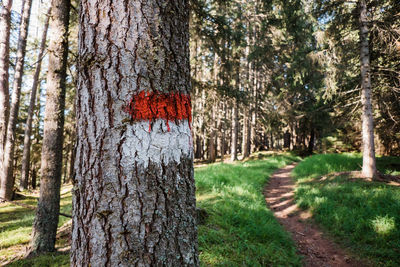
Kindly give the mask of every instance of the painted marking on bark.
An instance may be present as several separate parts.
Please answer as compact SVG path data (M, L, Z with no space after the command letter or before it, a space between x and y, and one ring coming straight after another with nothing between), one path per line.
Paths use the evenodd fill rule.
M133 96L126 108L126 112L128 112L133 120L136 121L149 120L149 131L151 131L151 122L157 119L162 119L166 120L167 128L170 131L169 121L175 121L175 123L187 119L190 127L191 127L191 99L189 95L178 93L172 93L168 94L160 92L145 92L143 91Z

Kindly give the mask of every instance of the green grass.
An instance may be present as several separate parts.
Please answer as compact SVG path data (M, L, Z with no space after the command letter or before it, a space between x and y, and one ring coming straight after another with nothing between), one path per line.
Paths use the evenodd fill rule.
M262 189L269 175L277 168L282 167L297 158L289 156L277 156L259 160L230 164L213 164L196 170L197 199L198 207L205 209L209 215L205 224L199 226L199 242L200 258L202 266L300 266L300 260L296 254L293 242L274 218L272 212L266 208L264 198L262 194Z
M28 245L29 241L35 214L35 210L28 207L22 207L21 205L27 205L35 207L37 203L37 198L29 194L27 194L25 198L20 200L14 201L14 203L6 203L0 204L0 263L13 258L25 248L24 246ZM72 185L62 187L61 195L60 208L62 213L71 214L71 201L72 197L71 192ZM60 227L70 219L60 215L58 226ZM59 257L69 258L69 256L63 255Z
M269 176L275 169L299 158L288 155L281 156L261 154L255 154L252 158L257 159L233 164L212 164L205 167L196 168L195 175L197 190L197 205L209 214L203 225L199 225L199 246L201 266L300 266L300 257L296 254L293 242L274 218L272 213L266 208L262 192L263 187ZM11 258L29 242L32 224L34 219L34 211L8 203L0 205L0 261ZM69 255L64 253L52 253L33 258L14 261L10 266L69 266ZM61 204L63 213L71 214L71 196L70 187L63 187ZM31 205L35 205L37 200L33 197L18 201ZM66 222L67 218L60 216L60 226ZM62 243L62 239L57 241Z
M400 266L400 188L376 182L369 182L362 179L350 179L345 175L320 179L321 176L332 172L359 170L362 160L359 154L328 154L326 155L316 155L304 160L294 169L293 174L298 183L296 194L296 200L301 208L311 210L314 219L337 240L360 256L368 258L378 265L389 266ZM384 173L399 174L400 157L379 157L377 163L378 169Z
M28 259L24 259L18 260L6 266L11 267L65 267L70 266L69 254L68 252L64 253L57 252L55 253L50 253L42 255L32 258Z

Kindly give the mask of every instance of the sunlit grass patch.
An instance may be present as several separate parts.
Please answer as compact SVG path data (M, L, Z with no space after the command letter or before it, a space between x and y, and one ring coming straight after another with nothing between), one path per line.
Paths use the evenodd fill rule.
M300 259L296 254L293 242L275 219L272 213L266 207L262 191L269 175L277 168L281 167L298 158L287 155L274 157L255 157L263 160L248 161L229 164L215 164L196 169L195 175L197 190L197 203L198 207L205 209L209 215L204 224L199 226L199 242L200 258L202 266L300 266Z
M382 183L366 181L362 179L350 179L345 175L324 179L317 178L330 172L349 171L358 169L361 162L361 156L356 154L317 155L308 158L302 162L294 169L293 174L298 183L295 198L300 207L311 211L315 220L343 245L353 250L357 255L369 258L378 265L389 266L400 266L400 230L398 226L400 222L400 188ZM396 171L396 162L400 162L400 158L391 157L387 158L382 157L378 159L378 168L385 173L392 173Z
M26 246L30 243L33 222L35 217L35 210L32 208L36 208L38 197L29 192L24 192L24 197L11 203L8 202L0 204L0 264L16 257L24 255L26 251ZM50 258L58 259L62 259L60 262L65 262L65 258L69 260L69 256L65 254L49 254L49 255L37 257L38 262L36 265L36 258L28 260L21 260L15 265L10 266L67 266L70 264L62 265L57 265L59 261L49 261ZM72 196L71 191L72 185L67 185L62 188L61 192L60 209L62 213L71 214L71 202ZM58 227L70 220L70 219L60 215Z
M376 218L371 221L372 228L373 228L376 233L383 235L387 235L394 231L396 227L395 224L395 218L386 216L376 216Z
M37 256L33 258L27 259L22 259L15 261L10 264L6 266L13 267L66 267L70 266L69 258L69 254L67 253L61 253L57 252L55 253L50 253L42 255Z

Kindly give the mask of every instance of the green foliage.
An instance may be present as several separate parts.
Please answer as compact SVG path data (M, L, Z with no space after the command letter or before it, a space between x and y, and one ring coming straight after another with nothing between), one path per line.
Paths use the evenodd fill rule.
M317 25L318 47L322 48L318 58L323 63L325 71L325 97L334 103L334 125L340 130L360 135L361 124L360 119L360 83L359 18L360 14L358 1L335 1L315 0L310 2L314 16L318 21ZM371 78L373 95L374 121L376 132L384 148L381 154L400 155L400 126L400 102L395 100L400 98L398 78L400 67L398 63L400 59L399 47L398 43L400 28L400 2L395 0L386 0L384 1L366 1L368 7ZM342 136L346 143L354 145L354 141Z
M275 219L271 211L266 208L262 193L262 189L269 175L277 168L299 158L287 155L266 158L262 160L248 161L235 164L214 164L196 170L196 179L198 207L205 209L209 216L204 225L199 225L199 242L201 265L206 266L300 266L300 258L296 255L294 244Z
M301 208L312 210L313 218L338 241L359 255L369 258L377 264L385 266L400 266L399 254L400 250L400 191L398 187L375 182L370 182L357 178L353 179L346 175L320 178L321 176L333 172L357 170L361 162L361 156L357 154L328 154L326 155L318 155L308 158L302 162L294 169L293 173L298 182L298 188L296 192L296 201ZM400 172L399 165L394 164L400 162L399 157L380 157L377 162L378 170L387 173Z

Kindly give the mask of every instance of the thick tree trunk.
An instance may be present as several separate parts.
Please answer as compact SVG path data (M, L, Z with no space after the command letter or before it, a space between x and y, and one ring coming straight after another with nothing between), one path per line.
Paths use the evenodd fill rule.
M0 198L3 198L7 200L11 200L13 195L14 177L13 172L14 154L14 150L16 142L16 126L18 118L19 104L20 100L22 79L24 67L24 63L30 16L32 0L25 0L23 6L21 25L19 35L18 42L17 55L13 85L12 97L9 120L8 121L6 142L5 144L3 160L3 168L1 174L1 181Z
M234 101L232 109L232 132L231 155L231 160L234 161L238 160L237 155L238 134L238 103L237 99L234 99Z
M50 41L48 49L49 53L49 62L47 78L46 103L45 107L44 128L41 163L40 195L33 228L31 248L31 253L37 253L51 251L55 250L55 244L59 212L59 208L62 164L64 115L65 101L65 92L66 72L68 49L68 33L70 2L69 0L53 0L51 8L50 25Z
M367 10L366 0L360 0L359 4L360 6L360 51L361 73L361 91L362 113L362 129L363 151L363 163L362 172L363 176L370 178L375 177L377 172L376 165L374 141L374 133L373 118L371 94L370 62L369 43L368 37L369 33Z
M71 266L198 266L195 191L193 172L193 146L190 127L189 94L190 90L189 41L189 0L170 1L152 0L115 1L83 0L81 6L79 41L79 70L77 102L77 150L75 163L76 177L74 183L73 206L73 224L71 254Z
M0 75L0 175L2 172L3 166L3 162L4 148L6 140L7 128L9 113L9 86L8 82L9 78L9 50L10 28L11 14L12 0L3 0L0 4L2 6L0 9ZM0 182L0 190L2 186Z
M46 44L46 40L49 23L50 14L50 10L46 14L46 19L42 35L41 42L38 55L38 59L36 63L36 67L33 79L32 87L30 97L30 102L28 110L28 114L25 127L24 138L24 145L22 162L22 166L20 186L20 190L27 189L29 176L30 156L31 140L32 122L33 114L35 106L37 90L39 82L39 79L41 68L42 59L44 54Z

